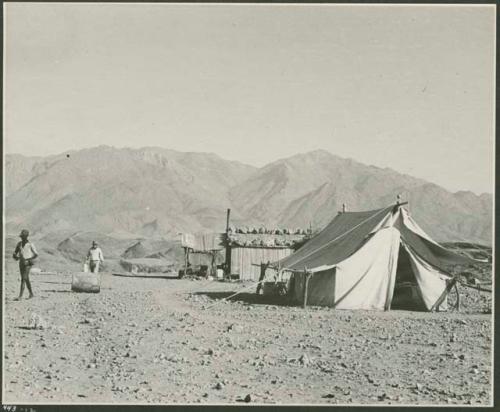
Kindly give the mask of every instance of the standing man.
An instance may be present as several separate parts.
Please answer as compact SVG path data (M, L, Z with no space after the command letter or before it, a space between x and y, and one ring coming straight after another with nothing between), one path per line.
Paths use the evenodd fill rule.
M28 289L29 295L29 299L34 297L31 286L29 276L31 268L38 254L33 243L29 242L28 238L29 236L29 230L23 229L20 234L21 241L16 246L13 256L14 260L19 261L19 266L21 278L21 283L19 297L15 299L17 301L21 299L24 293L25 285Z
M89 266L90 272L94 273L98 273L99 271L99 266L101 262L104 262L102 251L98 246L98 244L96 241L92 241L92 246L89 250L87 255L87 259L89 262Z

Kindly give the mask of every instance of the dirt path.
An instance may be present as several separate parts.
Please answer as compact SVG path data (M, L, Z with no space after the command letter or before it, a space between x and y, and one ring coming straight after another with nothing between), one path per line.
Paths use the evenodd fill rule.
M77 294L70 292L70 275L39 275L33 279L37 295L36 299L13 302L18 286L18 274L10 270L6 277L4 377L4 402L62 402L235 403L250 395L251 402L266 403L461 404L489 404L491 397L491 315L447 313L337 311L325 308L302 308L267 304L251 294L242 294L237 301L220 303L209 309L203 308L243 286L239 284L157 278L121 277L103 274L101 294ZM46 324L44 329L29 329L32 313L36 313Z

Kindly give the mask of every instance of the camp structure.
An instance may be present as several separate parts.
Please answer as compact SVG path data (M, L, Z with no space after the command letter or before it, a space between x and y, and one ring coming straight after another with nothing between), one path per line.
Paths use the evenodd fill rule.
M189 273L202 275L203 276L216 275L217 267L224 262L224 243L225 233L183 233L181 236L181 245L184 250L184 268L179 271L179 278Z
M230 271L231 277L243 280L258 280L260 275L260 265L264 263L277 261L283 259L292 254L307 235L305 231L301 230L256 228L239 228L229 230L226 237L226 264Z
M447 295L456 280L447 272L448 265L476 263L471 258L450 252L431 239L416 223L404 206L399 203L382 209L360 212L341 212L320 232L294 253L273 263L270 267L278 271L276 278L287 281L289 295L301 304L335 307L339 309L387 310L396 308L429 311L447 309ZM266 277L265 270L261 277Z
M230 227L230 209L227 208L226 231L222 233L201 233L195 234L185 233L181 234L181 245L185 251L184 268L179 273L180 278L185 273L196 271L195 267L203 266L202 270L208 266L210 272L215 273L216 268L223 267L225 279L255 280L259 279L262 265L282 259L293 253L310 235L312 230L281 228L270 229L263 226L255 227Z

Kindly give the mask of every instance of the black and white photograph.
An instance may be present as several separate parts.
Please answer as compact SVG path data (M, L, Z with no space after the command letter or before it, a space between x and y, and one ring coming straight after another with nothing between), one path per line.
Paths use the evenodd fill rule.
M4 2L3 7L3 151L2 408L53 405L414 406L493 407L494 343L494 283L496 4L417 4Z

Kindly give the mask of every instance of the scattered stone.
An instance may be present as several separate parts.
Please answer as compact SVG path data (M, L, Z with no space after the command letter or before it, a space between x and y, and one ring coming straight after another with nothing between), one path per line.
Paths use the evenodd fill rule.
M308 366L311 362L311 361L307 355L306 354L302 354L298 360L300 361L298 362L304 366Z
M227 329L228 333L229 331L238 332L243 332L244 328L240 325L236 324L232 324L228 326Z
M215 386L215 389L220 390L222 390L224 388L224 384L222 382L218 382Z
M30 317L29 324L29 328L34 329L41 329L39 330L47 329L48 325L48 323L39 315L35 313L32 313Z
M245 400L243 401L247 403L251 402L251 395L249 394L247 394L243 400Z

